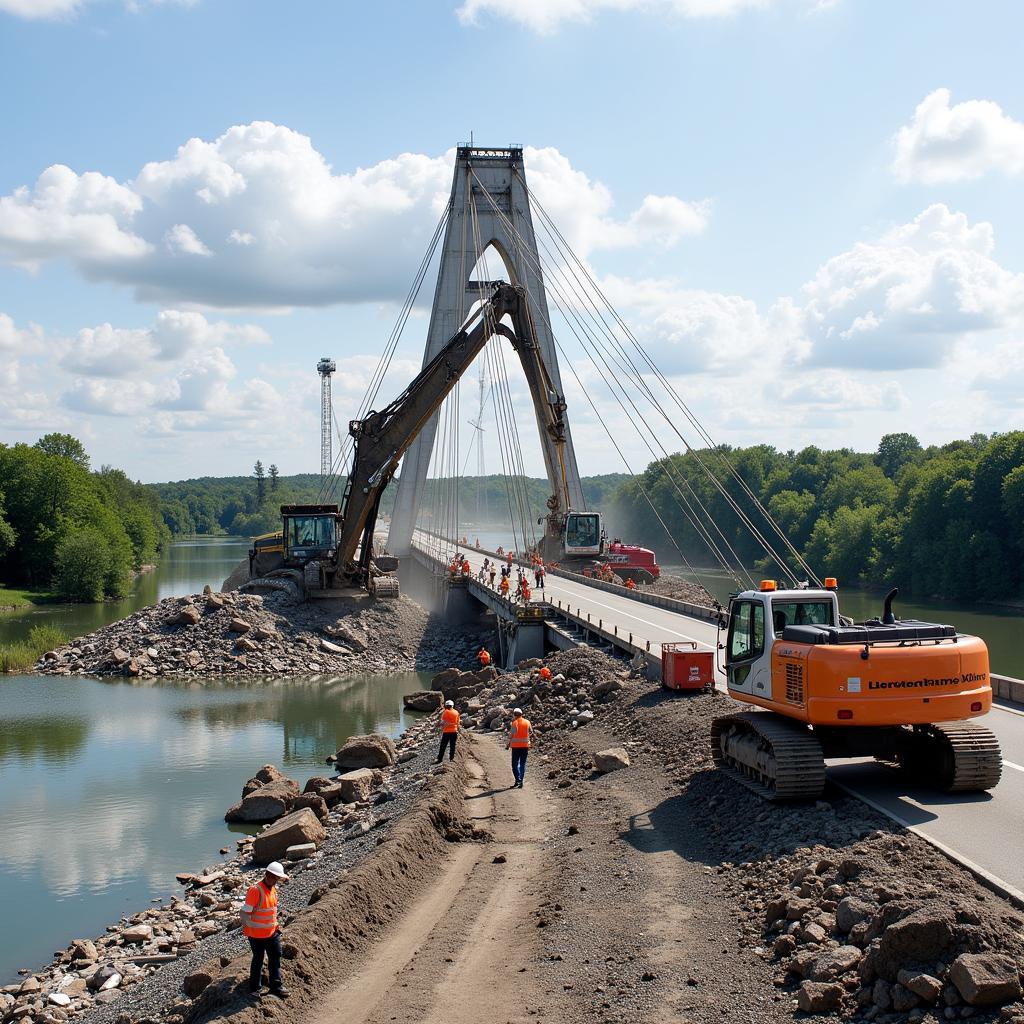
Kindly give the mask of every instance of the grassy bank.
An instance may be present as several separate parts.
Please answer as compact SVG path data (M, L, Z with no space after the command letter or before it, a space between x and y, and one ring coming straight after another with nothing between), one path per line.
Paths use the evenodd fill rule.
M0 610L14 610L28 608L36 605L61 602L63 598L55 592L37 588L21 589L10 587L4 584L0 584Z
M25 640L0 645L0 673L27 671L32 667L42 654L66 643L68 638L64 632L52 626L34 626Z

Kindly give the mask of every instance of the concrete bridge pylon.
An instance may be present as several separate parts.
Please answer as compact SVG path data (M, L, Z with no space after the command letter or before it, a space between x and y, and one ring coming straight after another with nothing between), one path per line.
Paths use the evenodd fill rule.
M460 328L481 290L469 280L481 254L491 247L501 256L510 283L525 289L534 335L552 384L560 396L563 390L532 218L521 147L494 149L462 146L457 149L449 211L423 361L424 366L440 351ZM436 413L417 437L404 457L388 540L388 551L404 556L409 550L431 457L438 421ZM537 425L552 495L568 492L571 508L586 509L568 421L565 422L564 485L558 447L544 428L541 409L550 396L533 395Z

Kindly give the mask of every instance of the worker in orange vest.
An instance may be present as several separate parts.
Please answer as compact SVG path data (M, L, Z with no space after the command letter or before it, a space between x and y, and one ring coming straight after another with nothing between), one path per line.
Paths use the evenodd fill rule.
M531 590L525 578L520 581L520 593L524 604L528 604L531 599Z
M499 588L502 595L506 597L508 596L510 587L508 576L503 576L500 583Z
M507 563L510 567L513 561L513 554L510 550L506 556Z
M538 672L539 678L543 681L550 681L552 677L551 670L546 665L542 665Z
M441 764L446 747L449 749L449 761L454 760L457 737L460 725L460 714L454 707L453 700L447 700L440 717L441 733L441 744L435 764Z
M636 589L636 585L635 581L631 578L627 578L625 585L626 589L634 590Z
M249 984L249 993L257 997L261 991L261 977L264 958L268 959L270 995L286 1000L288 992L282 983L280 967L281 959L281 942L277 916L277 883L289 880L280 862L274 861L266 867L263 879L249 888L241 913L244 934L248 939L252 954Z
M461 569L463 577L469 577L471 574L471 569L470 562L466 558L462 563Z
M488 667L491 663L491 657L488 651L485 647L482 647L478 653L477 658L482 669Z
M523 788L528 753L532 736L532 724L524 717L521 708L515 708L508 738L505 749L511 749L511 757L514 780L513 788Z

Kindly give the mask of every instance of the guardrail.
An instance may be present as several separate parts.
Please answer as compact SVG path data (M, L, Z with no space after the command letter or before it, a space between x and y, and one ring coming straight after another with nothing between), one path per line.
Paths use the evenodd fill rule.
M1024 680L999 675L991 674L990 678L994 696L1003 700L1024 705Z
M721 621L724 613L721 609L697 605L674 598L645 592L640 588L633 590L620 585L603 581L564 569L545 566L545 574L561 577L632 600L717 624ZM421 527L420 531L457 547L468 547L477 552L502 560L507 557L489 549L468 545ZM530 564L520 559L514 558L514 563L525 568L530 568Z

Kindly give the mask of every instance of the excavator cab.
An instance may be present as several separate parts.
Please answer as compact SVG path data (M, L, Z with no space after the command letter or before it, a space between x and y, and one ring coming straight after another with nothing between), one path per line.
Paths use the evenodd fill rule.
M601 514L597 512L577 512L569 511L565 516L563 536L563 545L566 556L591 556L603 553L606 539Z
M284 559L286 566L301 567L311 561L331 558L336 547L339 512L338 505L291 505L282 507Z

